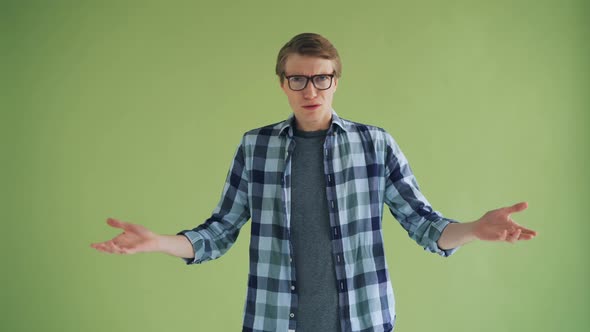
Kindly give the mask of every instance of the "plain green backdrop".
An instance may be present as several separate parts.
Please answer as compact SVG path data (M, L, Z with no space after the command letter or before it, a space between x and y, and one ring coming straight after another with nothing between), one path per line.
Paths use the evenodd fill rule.
M96 1L2 1L0 9L1 44L2 200L2 253L0 331L240 331L248 265L249 222L243 229L236 245L223 258L197 266L187 266L179 259L160 254L108 255L93 250L88 244L112 238L119 233L105 224L107 216L144 225L159 233L171 234L203 223L217 203L234 150L245 130L284 120L291 110L274 74L276 54L284 43L300 32L319 32L336 44L343 61L343 73L333 106L343 118L384 127L395 137L408 158L423 191L435 208L446 216L463 221L475 220L488 210L526 200L531 207L513 218L540 233L534 240L515 244L472 242L447 259L426 252L413 243L391 215L384 216L386 252L397 303L397 332L442 331L589 331L590 307L588 240L590 85L590 6L588 1L348 1Z

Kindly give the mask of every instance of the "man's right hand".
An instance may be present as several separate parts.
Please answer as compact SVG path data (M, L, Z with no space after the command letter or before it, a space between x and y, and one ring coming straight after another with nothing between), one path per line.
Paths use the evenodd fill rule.
M140 225L124 222L111 218L107 218L107 224L115 228L119 228L123 230L123 232L109 241L91 244L91 247L106 253L123 254L133 254L143 252L151 252L158 251L158 235L154 233L145 227Z

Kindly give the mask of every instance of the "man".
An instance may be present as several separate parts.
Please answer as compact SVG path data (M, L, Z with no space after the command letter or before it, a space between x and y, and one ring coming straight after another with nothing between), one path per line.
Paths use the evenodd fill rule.
M433 209L420 191L405 157L391 136L383 129L342 119L333 111L332 102L341 74L341 63L336 49L328 40L317 34L305 33L296 36L280 49L275 70L293 111L289 119L245 133L233 159L220 202L209 219L199 226L173 236L157 235L142 226L109 219L107 224L125 231L112 240L91 245L100 251L123 254L157 251L184 258L188 264L199 263L222 256L234 243L242 226L251 218L250 265L243 331L392 331L395 323L394 299L383 248L381 226L384 204L418 244L428 251L448 257L462 245L476 239L513 242L532 239L537 233L519 225L510 218L510 214L526 209L526 202L491 211L475 222L463 223L445 218Z

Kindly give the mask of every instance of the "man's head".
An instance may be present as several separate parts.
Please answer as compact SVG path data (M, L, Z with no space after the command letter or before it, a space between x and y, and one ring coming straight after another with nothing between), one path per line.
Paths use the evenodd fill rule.
M281 87L287 96L291 107L295 115L297 128L307 131L325 129L330 125L333 95L336 90L341 71L341 62L336 48L325 38L320 35L311 33L303 33L294 37L282 47L277 57L276 72L280 80Z
M341 77L342 67L339 55L336 49L329 40L319 34L311 33L303 33L295 36L282 47L278 55L275 71L280 80L281 84L283 83L286 63L289 56L294 54L331 60L333 62L335 77L340 78Z

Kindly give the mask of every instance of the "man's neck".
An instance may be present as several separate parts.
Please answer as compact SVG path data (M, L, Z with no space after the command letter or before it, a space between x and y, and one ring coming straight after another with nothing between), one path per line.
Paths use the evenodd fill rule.
M295 118L294 121L295 126L297 130L304 132L310 132L317 131L326 130L330 127L331 123L331 117L327 122L323 123L308 123L304 124L300 122Z

